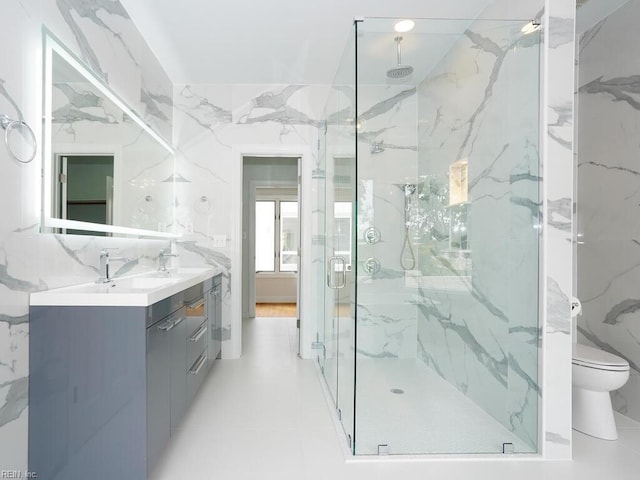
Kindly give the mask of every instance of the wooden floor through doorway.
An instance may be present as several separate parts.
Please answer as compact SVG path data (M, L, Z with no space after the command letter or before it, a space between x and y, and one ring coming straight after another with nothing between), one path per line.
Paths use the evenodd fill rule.
M256 317L296 317L296 303L256 303Z

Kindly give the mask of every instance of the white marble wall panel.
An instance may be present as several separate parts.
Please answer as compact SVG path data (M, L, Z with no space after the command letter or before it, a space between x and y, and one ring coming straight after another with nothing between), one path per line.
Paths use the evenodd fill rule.
M252 155L271 152L280 147L305 145L312 153L311 161L302 167L308 172L318 170L317 147L320 108L326 96L326 88L296 85L268 86L246 85L180 85L175 87L175 125L176 143L179 151L176 175L176 219L179 231L186 235L179 243L181 265L209 264L224 267L223 290L224 294L223 313L223 356L239 355L232 345L232 326L237 305L241 302L240 293L231 291L232 275L240 275L239 265L232 265L232 258L239 258L241 239L235 236L237 217L240 207L236 202L238 162L243 162L239 150L250 150ZM215 243L216 238L224 238L224 247Z
M429 197L425 197L425 218L421 230L425 246L421 256L421 274L428 276L452 276L463 279L464 288L451 292L442 287L421 290L419 326L420 357L462 392L536 449L538 425L536 407L539 395L537 354L538 320L538 226L540 209L538 163L538 79L539 43L537 34L525 37L513 23L477 22L471 26L420 86L418 112L422 120L419 146L420 172L431 186ZM449 205L451 164L468 161L468 205ZM468 238L460 240L460 232L463 228Z
M11 158L2 142L0 148L0 202L3 206L0 228L0 445L0 465L6 469L27 470L28 332L28 305L30 292L90 281L96 278L101 247L116 247L134 261L120 269L119 273L154 269L158 253L168 242L146 240L46 235L39 233L41 178L40 144L37 158L29 164L20 164ZM166 119L156 124L170 134L170 84L164 74L160 75L157 64L117 1L93 2L90 7L84 3L49 0L8 0L3 2L0 28L12 41L0 45L0 113L25 120L34 130L37 138L41 139L42 97L41 93L42 39L41 27L43 23L64 43L71 31L84 40L82 45L90 45L99 63L104 66L103 58L110 57L110 66L103 71L119 71L120 80L111 84L115 91L132 103L139 101L141 88L126 89L130 86L143 85L142 77L157 78L161 85L150 85L150 91L164 93L169 102ZM140 66L129 70L126 56L106 54L110 47L101 42L107 38L116 40L123 50L128 44L134 47ZM120 30L113 30L113 21L120 26ZM69 44L75 51L77 44Z
M637 45L640 40L637 23L640 18L640 2L633 0L582 35L579 44L578 107L579 116L577 174L577 263L576 267L578 295L583 304L583 312L578 321L578 342L598 347L627 359L632 367L630 379L624 387L613 394L614 406L618 411L640 421L640 297L637 286L640 279L640 225L638 221L640 176L638 134L640 127L640 99L636 90L640 79L640 60L637 54Z
M404 358L415 358L417 350L416 341L416 311L411 292L406 292L403 265L403 247L405 243L405 195L401 185L418 183L417 144L417 100L415 87L408 84L383 86L363 85L358 86L358 168L357 191L359 207L356 229L357 255L357 278L358 354L367 358L393 357ZM366 229L377 228L381 241L370 245L364 240ZM380 262L380 271L369 275L363 266L370 257ZM417 247L413 245L404 247L404 266L411 269L411 251ZM409 199L409 206L414 205L417 192Z
M572 294L572 261L573 147L573 109L575 38L575 0L546 0L543 22L542 112L542 181L543 205L541 283L542 335L542 406L543 418L541 442L545 459L571 459L571 340L570 301Z
M94 72L111 86L141 118L167 139L171 139L172 131L172 101L173 87L172 83L136 28L122 5L116 0L97 0L90 2L79 0L43 0L42 7L44 24L69 49L89 66Z

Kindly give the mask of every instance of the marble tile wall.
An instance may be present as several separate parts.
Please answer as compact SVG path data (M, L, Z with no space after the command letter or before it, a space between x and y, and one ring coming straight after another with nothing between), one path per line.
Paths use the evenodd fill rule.
M637 23L640 19L640 1L633 0L583 34L579 40L577 163L577 295L583 303L582 315L578 319L578 342L597 347L627 359L632 368L630 378L625 386L612 394L615 410L640 421L640 296L637 291L640 280L640 225L638 221L638 206L640 202L640 147L637 141L640 127L640 105L637 90L640 79L640 58L637 47L640 40Z
M41 4L41 12L44 24L59 40L117 92L119 96L155 130L167 139L172 139L172 121L173 107L172 103L173 85L162 67L148 47L124 8L118 0L94 0L90 2L82 0L43 0ZM24 5L37 3L30 0L18 2Z
M97 275L99 250L106 246L119 248L122 254L134 259L119 272L153 268L160 248L167 245L166 241L48 235L39 234L40 214L40 144L37 158L29 164L21 164L10 158L3 142L0 146L0 195L2 210L0 225L0 445L0 466L24 471L27 467L28 335L29 329L28 306L30 292L94 280ZM58 38L106 79L113 89L142 116L167 138L171 139L171 84L118 1L104 0L87 3L79 0L7 0L2 3L0 27L9 40L0 46L0 112L25 121L34 129L37 138L41 139L42 97L42 28L43 24Z
M223 288L223 356L240 356L239 345L233 343L232 328L241 312L237 308L241 301L239 293L232 290L234 275L242 276L234 261L240 261L241 239L236 236L241 197L236 194L241 184L238 176L238 165L242 166L241 149L253 155L271 154L279 149L285 152L290 148L307 148L311 153L310 162L302 167L308 172L317 170L318 132L326 88L300 85L175 85L175 141L179 150L176 173L176 218L178 230L185 235L178 243L181 265L196 265L204 263L224 267ZM317 215L317 209L311 204L307 209ZM310 303L319 299L309 296ZM313 183L309 188L318 188Z
M360 358L416 358L416 308L413 298L414 293L405 288L404 268L412 269L412 249L416 248L405 243L405 194L401 187L406 183L415 184L418 178L417 129L417 97L415 87L408 84L382 86L360 85L358 89L358 116L360 124L358 139L358 184L359 209L356 228L357 256L357 302L358 340L357 351ZM379 231L380 241L370 245L365 240L365 233L370 227ZM365 265L368 259L376 259L380 265L379 272L367 273Z
M416 232L419 236L417 284L419 296L418 337L419 357L443 377L528 444L531 451L537 451L537 406L540 395L538 376L538 228L540 220L539 176L539 34L524 35L519 31L523 23L486 21L473 23L418 88L418 114L421 121L418 151L420 177L424 184L419 197L422 213ZM455 176L462 189L461 199L468 191L468 200L457 204ZM468 170L459 172L460 165L467 165Z
M322 168L326 168L330 188L329 197L339 202L350 202L357 196L358 204L353 251L357 250L357 263L351 258L347 289L338 293L340 303L357 302L358 345L349 344L350 357L357 351L358 358L416 358L416 308L412 293L404 288L404 275L401 265L404 238L404 194L400 186L417 180L416 111L416 89L410 85L360 85L358 89L358 126L354 127L355 107L354 87L352 83L343 85L337 84L331 89L324 116L328 129L323 144L327 152ZM349 249L339 234L327 239L330 252L341 252ZM339 335L343 346L347 338L354 339L353 324L348 321L341 323ZM371 245L365 241L365 233L370 229L375 229L380 239ZM379 262L379 271L367 272L364 264L370 259ZM326 231L329 236L338 228L339 218L333 227L331 218L324 219L328 225ZM356 147L358 158L358 179L353 178ZM357 285L357 299L350 298L347 291ZM324 340L329 343L333 340L329 334ZM359 133L357 146L355 135L356 127ZM406 261L409 261L410 251L406 249ZM346 74L339 78L347 83Z
M574 0L546 0L542 26L543 38L543 48L541 72L542 107L541 111L542 129L541 141L542 151L542 219L541 306L542 345L541 358L543 368L541 382L542 401L541 406L542 417L541 440L542 452L547 459L563 460L571 458L571 344L570 299L573 293L572 276L573 264L571 243L573 223L572 207L573 199L573 123L575 36L575 24L576 6Z

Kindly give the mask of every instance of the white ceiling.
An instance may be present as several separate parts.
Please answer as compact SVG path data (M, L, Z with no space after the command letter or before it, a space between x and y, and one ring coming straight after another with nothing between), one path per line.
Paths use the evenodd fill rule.
M355 16L410 18L499 18L524 19L533 18L540 10L544 0L326 0L322 2L305 0L161 0L120 0L175 84L331 84L352 31L352 23ZM396 63L392 34L389 47L384 46L379 53L381 75ZM408 42L406 63L410 63L410 46ZM414 77L419 77L420 73L417 68Z

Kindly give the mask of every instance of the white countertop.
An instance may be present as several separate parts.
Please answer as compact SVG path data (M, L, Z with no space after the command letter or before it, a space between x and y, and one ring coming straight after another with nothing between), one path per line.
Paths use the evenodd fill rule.
M116 278L110 283L100 284L94 282L31 293L30 298L30 306L148 306L182 291L205 280L222 273L222 268L204 267L182 268L169 270L168 274L156 271Z

